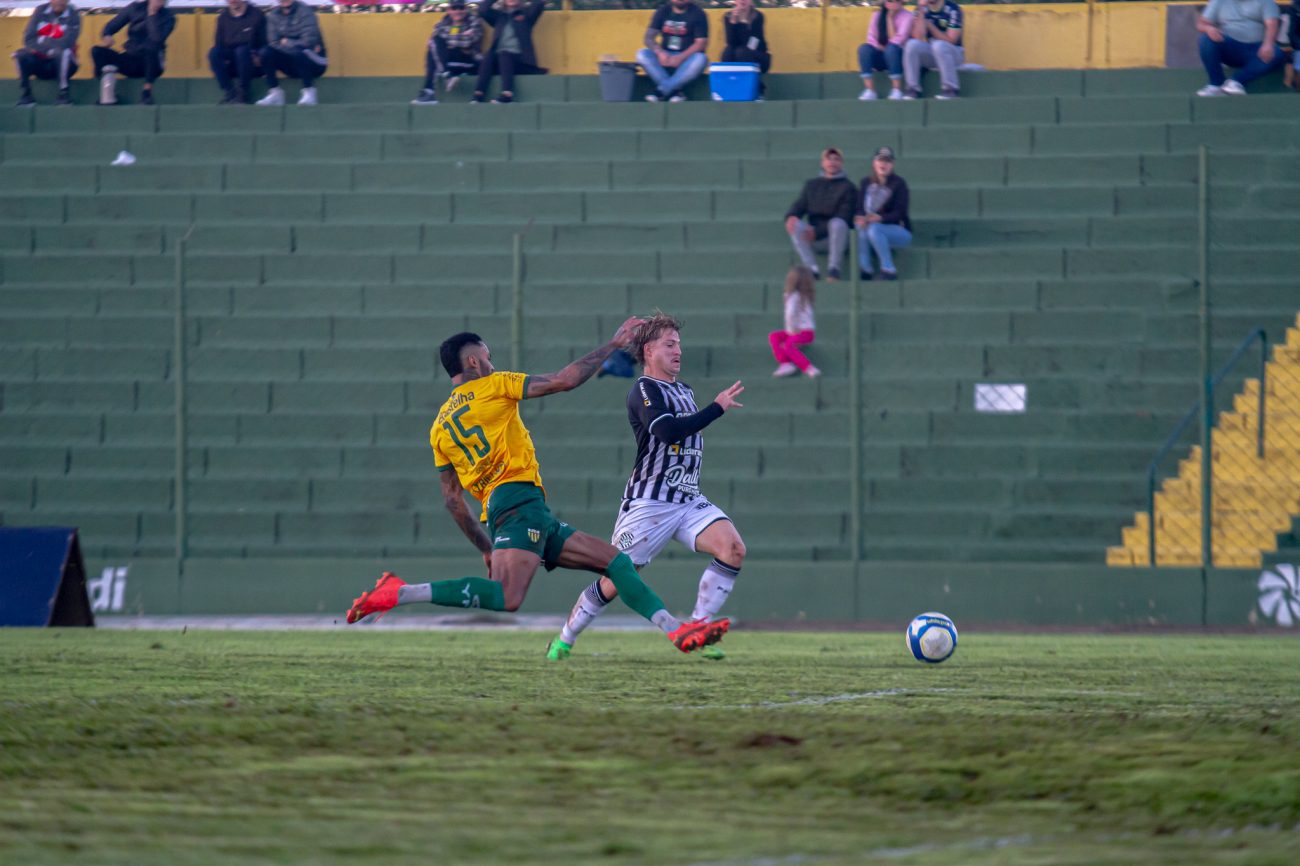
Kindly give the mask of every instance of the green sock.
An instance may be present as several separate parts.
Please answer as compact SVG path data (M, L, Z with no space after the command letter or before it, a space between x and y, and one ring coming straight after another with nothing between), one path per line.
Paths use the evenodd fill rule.
M500 583L492 580L475 577L467 577L459 579L436 581L428 584L431 596L429 600L432 604L451 607L478 608L499 611L505 610L503 589Z
M645 618L664 629L665 616L661 616L666 610L666 606L659 596L642 581L631 559L625 553L619 553L610 563L605 572L617 589L620 597L626 605Z

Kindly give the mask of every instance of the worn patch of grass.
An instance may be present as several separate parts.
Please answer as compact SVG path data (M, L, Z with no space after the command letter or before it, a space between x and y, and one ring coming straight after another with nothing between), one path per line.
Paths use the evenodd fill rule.
M0 632L0 861L17 864L420 863L852 864L865 862L999 864L1168 863L1290 863L1300 860L1300 644L1288 637L984 635L964 633L957 657L942 666L922 666L905 656L900 635L739 633L728 636L724 662L681 657L652 633L588 635L565 665L544 662L545 634L480 632L162 633L54 630Z

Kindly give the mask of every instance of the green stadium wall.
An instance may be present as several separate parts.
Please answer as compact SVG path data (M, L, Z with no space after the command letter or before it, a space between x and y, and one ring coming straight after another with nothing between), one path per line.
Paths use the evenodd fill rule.
M747 565L727 610L741 622L801 623L831 625L904 623L920 612L939 609L963 626L1054 627L1068 628L1191 627L1242 628L1267 624L1257 608L1257 570L1111 569L1103 565L1038 563L986 564L864 562L856 579L851 563L757 562ZM188 559L180 577L174 562L155 560L129 562L92 561L87 568L92 579L106 568L127 566L124 615L337 615L341 621L348 604L381 570L391 570L415 582L482 572L481 559L470 557L455 560L281 559ZM534 580L523 614L566 614L586 580L578 573L541 571ZM646 570L647 581L678 611L693 600L703 559L668 561ZM449 609L429 607L405 610L444 615ZM469 614L509 620L509 614Z

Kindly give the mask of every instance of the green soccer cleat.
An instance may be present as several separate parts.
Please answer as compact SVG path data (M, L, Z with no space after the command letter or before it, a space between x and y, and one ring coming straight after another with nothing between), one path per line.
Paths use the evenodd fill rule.
M548 644L546 658L552 661L564 660L570 657L572 646L566 643L557 636Z

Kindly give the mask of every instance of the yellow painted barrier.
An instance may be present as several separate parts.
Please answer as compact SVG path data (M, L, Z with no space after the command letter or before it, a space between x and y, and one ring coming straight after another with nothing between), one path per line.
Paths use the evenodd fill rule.
M966 44L968 61L999 70L1161 67L1164 62L1166 2L1090 3L967 6ZM321 15L319 19L331 60L329 76L422 76L423 50L438 15L384 14ZM856 47L864 41L871 10L863 7L769 9L765 13L774 73L856 72ZM597 60L608 53L630 61L640 46L651 14L649 10L545 12L534 35L541 60L555 74L595 74ZM213 41L215 14L182 14L168 45L168 77L208 77L206 54ZM82 78L90 72L89 51L110 15L83 15ZM27 18L0 17L0 48L6 57L20 45ZM709 55L715 59L721 55L723 10L708 10L713 37ZM2 63L0 77L16 76L11 63Z

